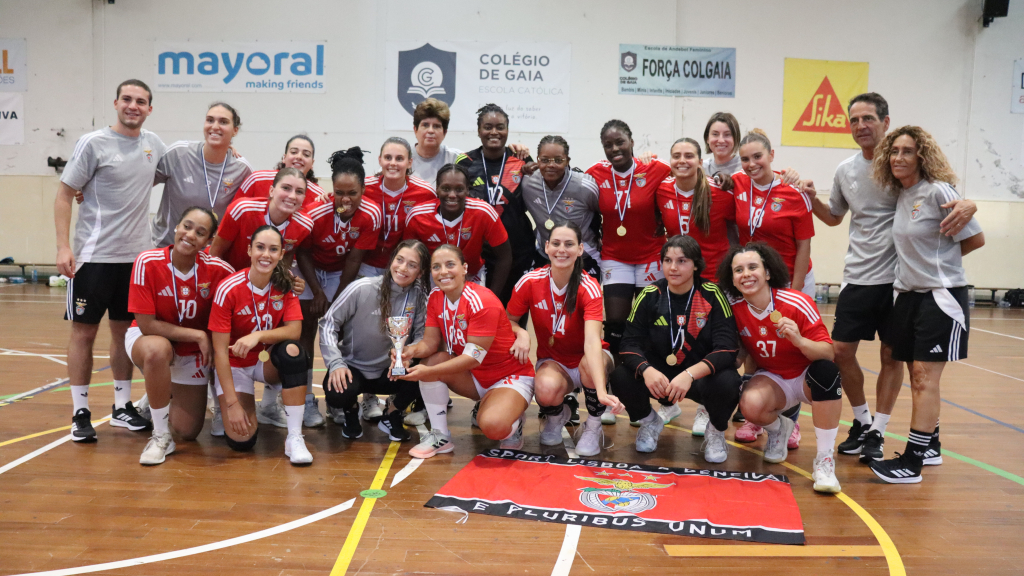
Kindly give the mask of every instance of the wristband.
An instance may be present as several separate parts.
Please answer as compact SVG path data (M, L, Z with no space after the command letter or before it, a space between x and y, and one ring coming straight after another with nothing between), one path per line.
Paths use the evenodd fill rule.
M464 347L463 355L466 355L472 358L481 364L483 363L488 351L473 343L467 343Z
M683 370L685 371L684 372L688 374L691 378L691 382L695 381L695 377L689 372L688 368Z

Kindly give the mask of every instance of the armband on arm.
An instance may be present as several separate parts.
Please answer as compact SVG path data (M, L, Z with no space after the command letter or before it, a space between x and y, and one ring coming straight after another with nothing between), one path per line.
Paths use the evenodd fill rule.
M464 347L463 355L469 356L481 364L483 363L488 351L473 343L467 343Z

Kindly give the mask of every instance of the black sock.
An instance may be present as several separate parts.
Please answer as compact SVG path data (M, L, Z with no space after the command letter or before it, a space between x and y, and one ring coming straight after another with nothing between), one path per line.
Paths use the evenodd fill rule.
M584 387L583 389L587 411L590 416L599 417L604 413L606 406L600 403L596 390Z
M617 322L605 321L604 326L605 341L609 344L609 350L614 356L618 356L625 325L625 322Z
M564 406L564 400L563 403L559 404L555 406L539 406L540 413L546 416L556 416L561 414Z
M923 463L923 458L931 439L931 435L926 432L922 432L911 429L909 435L904 458L914 465L921 466Z
M935 428L931 436L932 436L933 441L938 441L939 439L939 424L937 423Z
M802 405L798 404L782 412L782 416L789 418L796 422L799 416L801 406Z
M666 397L662 398L658 398L658 402L663 406L668 407L672 406L676 403L671 402L668 398L669 397Z

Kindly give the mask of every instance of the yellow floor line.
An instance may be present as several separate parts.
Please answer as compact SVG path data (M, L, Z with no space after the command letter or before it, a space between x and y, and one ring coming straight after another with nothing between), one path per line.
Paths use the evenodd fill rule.
M360 509L340 552L337 560L329 576L342 576L346 573L351 562L377 498L367 496L361 504ZM372 482L370 490L381 490L385 480L395 459L400 443L396 442L391 442L386 454Z

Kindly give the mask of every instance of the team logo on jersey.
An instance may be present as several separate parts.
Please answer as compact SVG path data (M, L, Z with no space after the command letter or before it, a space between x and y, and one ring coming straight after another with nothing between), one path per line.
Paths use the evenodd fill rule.
M188 286L182 286L180 291L182 296L184 297L188 297L189 296L191 292Z
M461 228L461 239L464 240L469 240L471 237L471 229L472 228L469 227L465 228Z
M86 300L82 299L76 299L76 305L75 310L76 314L80 316L83 315L87 304Z
M686 322L686 316L684 315L677 315L676 320L678 326L683 327Z
M146 155L147 160L151 163L152 163L153 159L152 149L145 149L143 150Z
M456 315L456 321L458 325L461 330L466 330L468 326L466 319L464 314Z
M761 206L762 203L763 205L764 199L757 197L756 198L755 196L754 201L755 206Z
M395 211L397 207L397 203L388 203L387 208L388 212L393 212Z
M412 115L417 105L426 98L434 97L452 106L456 96L456 53L438 49L428 43L414 50L398 51L398 66L397 97L402 106Z
M279 311L283 309L283 301L284 295L282 294L280 295L272 295L270 298L272 307L275 311ZM261 311L262 309L262 303L261 305Z
M915 203L911 212L911 220L915 220L920 216L921 212L920 208L922 204L921 203L917 203L916 205Z
M265 302L259 302L257 306L257 308L261 313L265 308Z
M567 213L571 211L576 201L575 199L564 199L565 209Z
M402 204L404 208L404 212L408 215L415 205L415 201L402 201Z
M612 276L612 271L610 270L606 270L604 274L605 278L605 280L610 280Z
M690 203L683 203L682 208L683 211L689 211L690 209Z
M772 199L771 209L776 212L778 212L782 209L783 205L784 199L776 197Z
M511 176L513 181L515 184L519 184L522 180L522 176L521 171L517 170L511 172Z
M762 336L767 336L768 331L766 327L764 326L759 326L759 334Z
M358 239L360 233L359 231L359 227L351 227L348 232L348 236L353 239Z
M637 58L637 54L633 52L628 51L620 54L620 64L623 70L627 72L632 72L636 67Z
M634 176L634 179L638 187L644 187L646 184L646 174L644 173L642 174L638 174Z
M210 294L210 288L209 290L210 283L203 283L198 285L199 289L200 296L204 299L208 298Z
M696 312L696 324L699 329L702 329L706 325L707 319L707 312Z
M575 476L578 479L593 482L605 487L601 488L588 487L580 489L580 502L588 507L601 512L612 513L622 512L635 514L652 509L657 506L657 500L653 495L637 491L641 489L657 489L670 487L676 484L661 484L653 482L635 482L621 478L603 478Z

